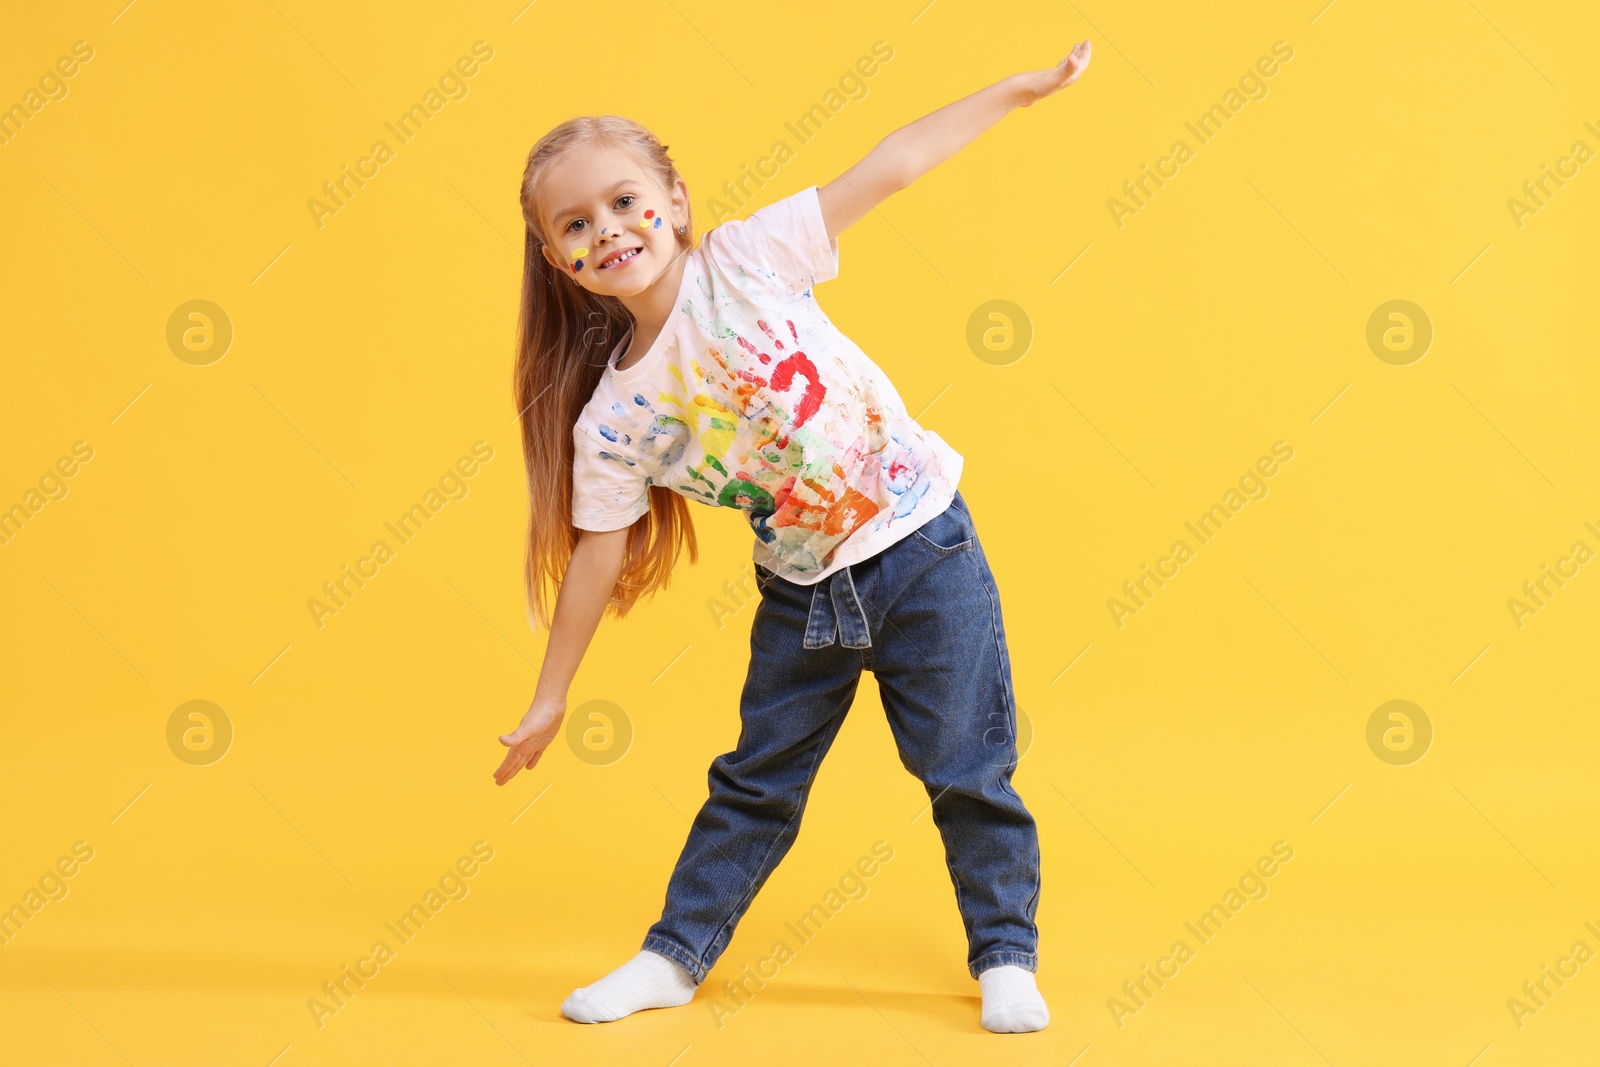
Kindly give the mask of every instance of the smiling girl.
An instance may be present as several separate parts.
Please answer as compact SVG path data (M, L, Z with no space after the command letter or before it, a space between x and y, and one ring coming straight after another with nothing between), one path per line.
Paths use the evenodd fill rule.
M812 288L838 275L838 234L1003 118L1073 83L1091 59L1087 40L1053 68L1013 75L895 131L832 183L804 188L693 240L689 190L659 139L619 116L573 118L550 131L531 150L520 191L527 234L515 386L531 500L525 580L531 606L550 633L537 691L519 726L499 740L508 749L494 779L502 785L538 760L561 729L569 684L606 609L618 616L665 585L683 547L698 559L688 502L736 509L750 525L760 602L754 615L737 747L711 762L709 788L667 887L664 909L633 960L567 998L561 1012L577 1022L609 1022L639 1010L686 1004L726 947L741 916L794 841L814 778L850 707L863 670L873 672L903 764L926 785L967 936L969 972L982 987L981 1025L997 1033L1041 1030L1050 1017L1037 987L1039 848L1035 823L1010 782L1017 758L1015 703L998 591L958 483L964 458L910 415L887 375L818 307Z

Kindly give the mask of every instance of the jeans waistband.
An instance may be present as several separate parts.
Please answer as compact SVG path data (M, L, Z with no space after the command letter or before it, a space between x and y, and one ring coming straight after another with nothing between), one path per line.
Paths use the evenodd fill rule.
M804 648L820 648L835 644L836 635L842 635L842 646L849 648L870 648L871 644L869 624L857 594L850 566L834 572L815 585L803 643Z

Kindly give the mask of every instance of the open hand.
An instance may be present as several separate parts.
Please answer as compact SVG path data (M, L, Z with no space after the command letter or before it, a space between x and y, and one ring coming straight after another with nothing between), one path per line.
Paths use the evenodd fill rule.
M494 773L497 785L504 785L522 769L534 767L558 734L566 711L565 704L535 700L516 729L499 737L499 741L508 748L504 761Z
M1092 55L1092 45L1087 39L1078 43L1069 54L1055 66L1046 70L1019 75L1022 87L1022 97L1020 105L1026 107L1074 83L1088 66Z

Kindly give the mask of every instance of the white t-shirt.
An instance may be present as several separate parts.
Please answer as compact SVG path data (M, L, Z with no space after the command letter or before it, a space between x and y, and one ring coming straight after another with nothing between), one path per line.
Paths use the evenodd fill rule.
M688 253L674 310L650 350L625 371L615 366L632 333L620 340L602 377L574 427L573 526L600 532L627 527L649 510L648 486L659 485L706 504L740 508L756 535L753 560L781 577L805 585L884 550L948 507L954 495L964 461L941 437L915 423L884 372L830 321L812 295L812 285L838 276L838 247L828 237L815 184L739 219L717 225Z

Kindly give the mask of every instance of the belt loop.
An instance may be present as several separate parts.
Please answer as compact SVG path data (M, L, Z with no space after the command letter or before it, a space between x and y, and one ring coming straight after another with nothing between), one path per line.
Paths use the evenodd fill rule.
M855 589L851 568L847 566L835 574L834 578L843 577L843 584L835 580L832 584L831 594L834 604L838 629L842 634L844 647L861 649L871 647L870 629Z
M813 594L802 647L809 649L821 648L833 644L836 625L827 588L831 582L831 575L813 586Z
M813 594L802 647L810 649L826 647L835 643L837 637L842 633L844 648L871 648L870 627L856 592L850 567L846 566L813 585Z

